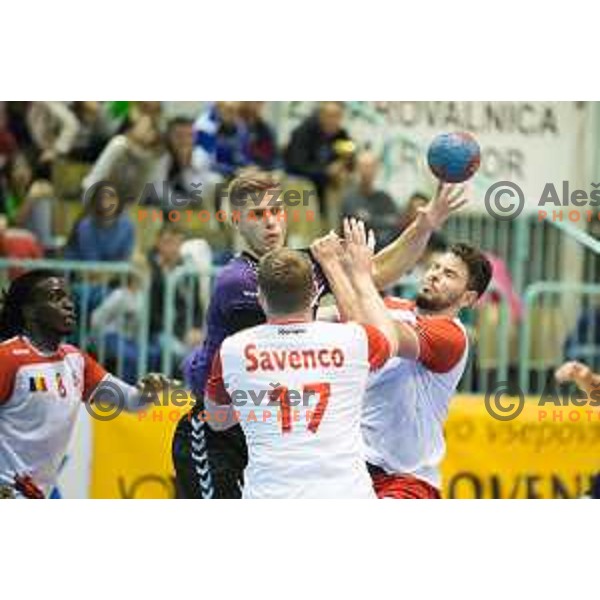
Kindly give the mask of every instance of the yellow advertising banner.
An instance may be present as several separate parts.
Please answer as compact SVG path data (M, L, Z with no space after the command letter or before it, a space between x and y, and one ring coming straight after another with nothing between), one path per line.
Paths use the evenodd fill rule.
M443 467L444 498L574 498L582 496L589 488L591 479L600 469L600 408L561 406L549 403L539 406L537 399L528 399L517 417L501 421L490 415L482 396L458 396L453 400L446 428L448 451ZM90 496L94 498L173 498L175 493L171 451L172 438L177 422L188 409L163 406L138 414L120 414L116 419L106 422L93 421L93 452Z
M153 406L149 410L131 414L121 412L116 419L108 421L94 421L92 463L90 483L90 498L166 499L175 497L174 474L171 455L172 440L178 421L189 409L170 406Z

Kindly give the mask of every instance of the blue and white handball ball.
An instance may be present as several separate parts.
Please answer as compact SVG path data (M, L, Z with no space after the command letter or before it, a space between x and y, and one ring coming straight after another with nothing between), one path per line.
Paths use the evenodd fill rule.
M474 175L480 165L481 154L479 145L474 136L467 132L452 132L438 135L430 144L427 156L429 166L434 175L443 182L454 183L464 182Z

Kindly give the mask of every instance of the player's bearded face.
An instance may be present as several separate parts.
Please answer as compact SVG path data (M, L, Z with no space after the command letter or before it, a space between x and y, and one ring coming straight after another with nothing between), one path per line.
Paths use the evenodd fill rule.
M468 273L467 268L458 257L450 253L446 253L433 262L425 274L416 299L416 305L420 308L428 311L437 312L445 310L451 307L460 305L467 291Z
M247 208L242 212L239 227L240 233L251 250L259 257L272 250L280 248L284 245L285 240L286 226L285 216L283 208L275 206L269 206L268 203L262 203L256 208Z
M33 296L33 305L35 308L35 321L45 329L63 335L69 335L73 330L76 323L76 316L74 304L68 292L65 281L59 278L51 278L44 281L37 287Z

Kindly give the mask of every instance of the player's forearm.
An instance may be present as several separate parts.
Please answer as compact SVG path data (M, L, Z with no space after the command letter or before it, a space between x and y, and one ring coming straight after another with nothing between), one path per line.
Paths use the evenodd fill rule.
M355 295L360 314L359 323L372 325L381 331L386 337L390 345L390 353L392 356L396 354L398 349L398 339L396 325L389 315L388 311L382 298L375 286L372 278L366 274L353 274L352 279L352 284L355 290Z
M332 292L335 298L338 311L342 321L346 321L353 320L361 322L362 316L353 285L341 264L338 261L324 262L320 265L328 281Z
M110 404L121 407L128 412L135 412L144 408L152 396L145 393L139 389L125 382L114 375L108 374L96 388L90 398L92 402L96 400L103 403Z
M427 223L421 223L413 222L398 238L380 251L374 258L374 279L376 287L381 290L395 283L404 275L411 271L423 255L433 230Z

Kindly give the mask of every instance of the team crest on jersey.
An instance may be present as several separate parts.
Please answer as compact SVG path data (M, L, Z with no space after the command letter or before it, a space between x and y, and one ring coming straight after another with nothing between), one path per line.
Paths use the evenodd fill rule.
M34 377L29 377L29 388L31 392L47 392L48 388L46 380L44 376L38 376Z

